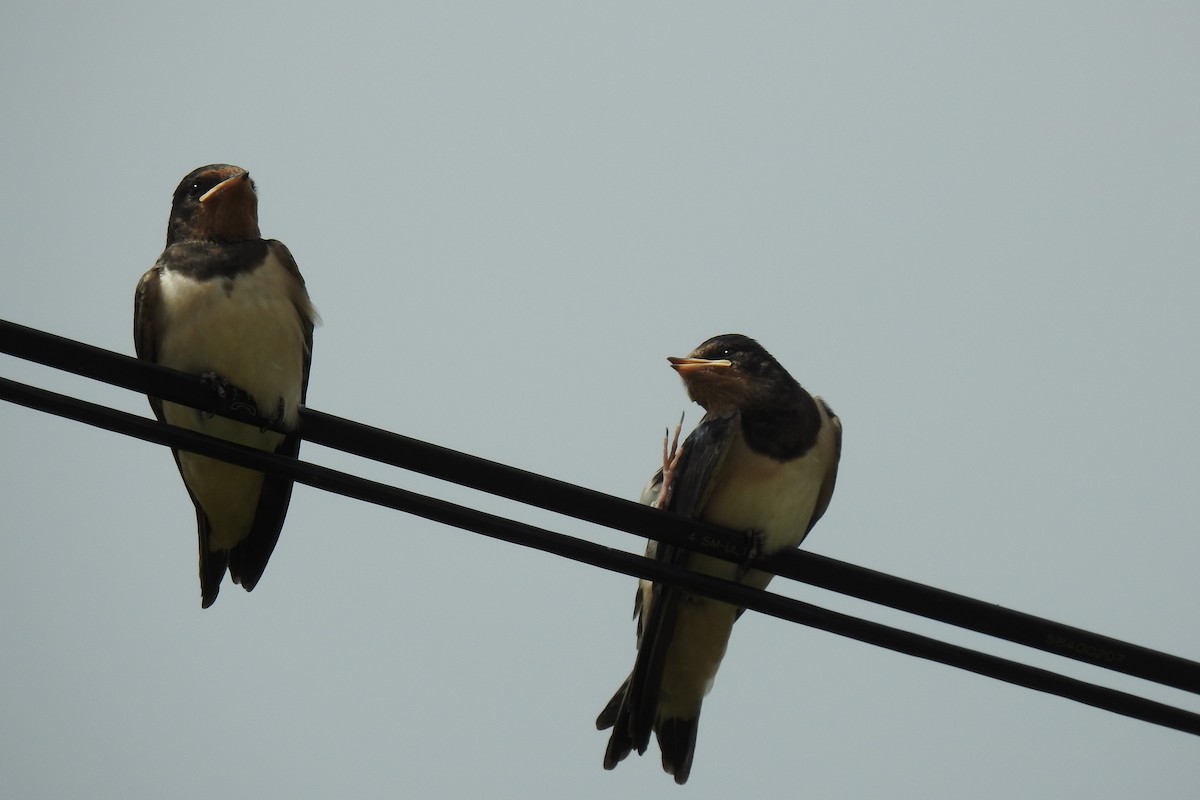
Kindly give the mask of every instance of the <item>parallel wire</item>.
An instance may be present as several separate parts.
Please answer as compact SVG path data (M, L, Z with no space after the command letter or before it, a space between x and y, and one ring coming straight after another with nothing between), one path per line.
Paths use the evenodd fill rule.
M902 653L926 659L1194 735L1200 735L1200 714L1006 659L832 611L805 602L696 573L654 560L299 460L243 446L0 377L0 398L25 406L154 443L182 449L265 472L281 475L300 483L610 570L677 586L739 606Z
M674 584L779 617L1191 733L1200 734L1200 715L1042 670L837 613L791 599L673 568L669 565L311 464L244 447L1 378L0 398L157 443L187 449L289 477L306 484L620 572ZM744 539L736 533L601 493L309 409L301 409L302 437L315 443L598 524L740 562L746 556ZM1200 664L1181 658L803 551L793 551L753 563L757 567L817 586L1188 691L1200 693ZM259 425L260 420L218 409L212 389L203 379L0 319L0 351L125 388Z
M629 533L652 538L732 561L743 561L747 553L743 537L721 528L543 476L310 409L301 409L301 434L307 441ZM756 562L755 566L784 577L1055 654L1194 693L1200 693L1200 663L805 551L796 549ZM218 410L211 387L197 376L157 366L120 354L0 319L0 351L131 390L254 423L261 421Z

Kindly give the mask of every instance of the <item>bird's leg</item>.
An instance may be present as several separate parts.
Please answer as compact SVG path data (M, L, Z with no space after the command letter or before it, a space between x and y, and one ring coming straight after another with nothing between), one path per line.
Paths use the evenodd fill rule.
M220 409L256 417L259 416L257 405L249 393L233 384L215 372L208 372L201 375L202 379L210 385L217 400L217 404ZM205 412L206 418L211 418L214 412Z
M741 581L749 571L751 562L755 561L763 555L763 547L765 536L763 530L751 529L742 532L746 543L746 554L738 566L735 577L735 581Z
M676 426L668 448L668 435L664 434L663 452L662 485L655 506L661 509L666 507L669 501L669 493L683 450L679 446L679 440L684 416L682 413L680 420Z

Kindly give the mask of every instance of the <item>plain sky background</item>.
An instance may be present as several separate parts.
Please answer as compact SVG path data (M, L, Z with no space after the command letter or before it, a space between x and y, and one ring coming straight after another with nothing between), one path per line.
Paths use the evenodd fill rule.
M0 317L132 355L132 290L162 249L172 189L194 166L223 161L247 167L259 185L261 229L292 249L326 324L317 330L309 402L315 408L632 499L658 462L662 431L687 407L689 428L699 416L665 361L719 332L752 334L841 415L847 435L837 496L806 545L812 551L1198 660L1200 281L1200 8L1190 3L374 3L366 5L9 2L0 13L0 242L4 250ZM0 457L0 795L13 798L416 797L560 798L723 797L1193 797L1200 780L1200 739L751 613L742 618L703 714L692 780L681 790L660 769L657 746L605 773L594 718L634 661L633 580L300 486L267 574L252 595L226 583L214 608L200 611L193 510L167 450L3 403ZM1200 699L780 581L775 590L1200 711ZM305 444L301 457L640 553L643 542ZM150 416L145 398L3 356L0 374Z

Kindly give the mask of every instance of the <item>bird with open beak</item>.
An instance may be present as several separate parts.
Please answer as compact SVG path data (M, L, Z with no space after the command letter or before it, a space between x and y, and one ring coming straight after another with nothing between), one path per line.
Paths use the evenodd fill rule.
M836 480L842 440L840 420L822 399L809 394L760 344L744 335L730 334L711 338L686 357L668 359L685 384L689 397L707 411L675 456L658 471L644 490L641 502L747 534L750 552L767 556L798 546L827 509ZM603 767L612 769L634 749L644 754L652 732L657 736L664 770L680 785L688 780L693 760L701 705L714 680L740 608L680 589L642 580L635 600L638 648L633 671L599 715L597 728L612 728ZM697 572L764 588L771 574L650 540L646 555Z
M263 239L259 231L256 188L246 169L217 163L195 169L180 182L173 196L165 250L154 266L140 279L135 295L134 340L138 358L206 377L222 403L247 409L262 419L262 426L248 425L152 397L148 398L158 420L258 449L296 457L301 439L295 434L266 429L270 426L295 432L309 377L313 329L319 320L293 256L280 241ZM202 608L215 602L225 571L248 592L256 586L277 543L291 498L292 481L180 450L172 452L196 511Z

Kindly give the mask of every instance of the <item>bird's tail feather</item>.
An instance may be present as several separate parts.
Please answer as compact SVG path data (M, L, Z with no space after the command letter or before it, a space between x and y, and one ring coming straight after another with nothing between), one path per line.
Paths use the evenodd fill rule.
M634 744L630 730L630 714L626 699L631 679L627 678L597 717L596 724L598 730L613 729L605 754L603 765L605 769L611 770L632 751Z
M699 716L688 719L679 718L659 719L656 725L657 738L662 756L663 770L674 776L675 782L680 785L685 784L689 776L696 744Z
M214 603L218 595L221 582L228 566L229 552L224 550L210 550L208 545L211 535L211 527L207 518L197 503L196 508L198 528L199 558L199 573L202 595L202 608L208 608Z

